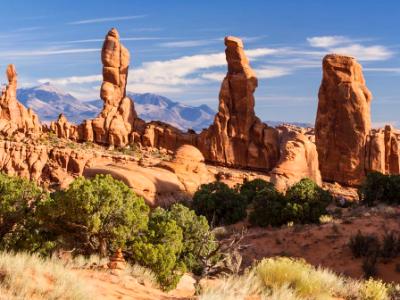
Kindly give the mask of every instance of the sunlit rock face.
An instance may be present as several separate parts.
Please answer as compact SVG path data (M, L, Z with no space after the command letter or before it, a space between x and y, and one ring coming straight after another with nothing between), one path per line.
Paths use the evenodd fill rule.
M371 128L370 105L372 96L365 83L361 66L353 57L331 54L323 58L323 77L318 96L319 100L315 126L315 140L318 153L320 170L323 180L336 182L347 185L357 185L361 183L365 175L366 168L365 161L365 156L367 137Z
M249 61L245 54L242 41L238 38L229 36L225 38L225 51L228 67L228 71L222 83L219 96L219 109L213 124L206 130L201 133L198 139L198 145L207 160L230 166L247 167L267 170L271 170L279 159L278 136L277 130L269 127L258 119L255 114L254 107L255 103L254 94L258 81L254 72L250 66Z

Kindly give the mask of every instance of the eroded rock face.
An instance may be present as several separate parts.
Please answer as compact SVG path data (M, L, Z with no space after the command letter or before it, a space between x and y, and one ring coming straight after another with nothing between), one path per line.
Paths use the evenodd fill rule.
M6 73L8 84L1 92L0 103L0 132L8 136L12 136L17 132L21 132L25 134L31 134L40 133L41 129L41 125L38 117L31 109L27 109L16 99L17 81L17 73L14 65L10 64L7 68Z
M384 129L375 129L371 131L368 137L367 147L366 152L366 166L368 171L376 171L380 172L384 174L400 174L400 133L396 132L394 128L390 125L386 125Z
M197 145L207 160L230 166L258 168L256 169L270 170L275 166L279 158L278 133L276 129L269 127L263 123L255 116L254 107L254 92L257 87L258 82L254 72L251 68L243 49L243 44L240 39L233 37L226 37L225 42L226 48L225 52L228 65L228 72L221 86L219 97L219 110L212 125L201 133L198 138Z
M303 178L309 178L319 185L322 185L321 175L319 169L318 155L315 144L308 138L303 129L289 126L279 126L280 135L280 159L276 167L271 172L271 181L279 191L284 191L299 181Z
M200 185L213 181L213 177L208 171L204 161L204 157L200 151L195 147L191 145L186 144L178 148L171 162L163 162L158 166L169 170L176 174L185 187L185 189L188 193L192 195L196 192Z
M359 185L365 176L365 148L371 125L370 114L370 104L372 96L365 83L360 64L352 57L330 54L323 59L323 77L318 96L319 100L315 126L315 140L318 152L319 166L323 180L349 185Z
M86 121L80 125L79 135L81 140L88 141L94 141L101 144L105 144L120 147L127 145L130 141L133 129L134 120L137 116L134 107L134 105L130 98L126 97L126 86L128 75L130 56L129 51L120 43L118 31L113 28L107 34L104 41L101 55L103 67L103 80L100 93L100 96L104 103L103 109L97 118L91 121Z

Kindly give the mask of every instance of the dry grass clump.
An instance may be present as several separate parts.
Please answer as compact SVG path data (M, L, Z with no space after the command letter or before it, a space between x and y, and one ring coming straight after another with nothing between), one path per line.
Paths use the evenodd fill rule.
M6 295L7 299L64 299L68 300L91 299L91 292L89 288L79 281L76 278L68 269L59 262L49 259L43 259L36 255L32 255L24 253L12 253L2 252L0 255L0 295Z
M0 300L5 299L50 299L76 300L85 299L95 299L94 292L83 280L77 280L76 273L71 272L72 269L81 270L96 270L96 272L110 272L106 267L108 259L93 255L89 257L79 256L66 260L61 260L56 256L46 259L38 256L25 253L14 253L0 252ZM118 273L119 282L128 282L134 279L139 283L157 287L156 278L153 272L148 269L138 265L131 265L127 264L126 268Z
M229 277L222 280L220 284L205 289L202 293L199 299L203 300L226 299L246 299L250 296L257 296L261 299L276 300L280 299L291 300L325 300L339 298L365 300L383 300L390 299L389 294L389 286L381 282L371 279L365 282L354 280L340 276L326 269L320 268L316 268L308 264L303 260L284 257L268 258L263 260L242 276Z

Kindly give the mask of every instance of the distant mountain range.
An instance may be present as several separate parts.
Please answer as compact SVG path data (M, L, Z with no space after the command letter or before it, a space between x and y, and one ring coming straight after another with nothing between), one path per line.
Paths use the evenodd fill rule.
M100 99L91 101L81 101L70 94L48 83L30 88L22 88L17 90L17 97L19 101L27 107L32 108L39 116L42 122L48 122L56 120L60 113L64 113L69 121L78 124L85 119L95 118L102 109L103 103ZM141 94L137 93L127 92L127 95L134 100L135 105L135 109L139 116L146 121L162 121L172 125L182 130L193 129L198 132L212 124L216 113L213 109L206 105L192 106L173 101L163 96L150 93ZM289 123L278 121L264 121L271 126L277 126L283 123ZM291 124L301 127L312 127L312 124L291 122Z

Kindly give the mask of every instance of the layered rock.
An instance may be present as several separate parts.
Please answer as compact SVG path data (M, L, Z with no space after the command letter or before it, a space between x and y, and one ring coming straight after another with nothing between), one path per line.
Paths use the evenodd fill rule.
M282 126L278 128L280 133L280 159L277 164L277 165L271 172L271 181L279 191L283 191L299 181L303 178L310 178L319 185L322 185L321 175L319 169L318 155L315 144L310 140L302 129L291 126Z
M366 145L371 126L370 113L370 104L372 96L365 83L361 66L353 57L331 54L324 57L323 62L323 77L318 96L319 100L315 126L315 138L318 154L320 170L323 180L349 185L357 185L361 183L365 175L366 168L365 161Z
M226 48L225 52L228 65L228 71L226 76L222 83L219 98L219 110L212 125L208 129L203 131L198 138L197 145L204 155L206 160L230 166L253 168L267 170L271 170L276 164L279 158L278 131L261 122L255 115L254 108L254 93L258 83L255 73L251 68L243 49L243 44L240 39L233 37L226 37L225 42Z
M104 102L104 106L98 117L90 122L85 122L80 125L80 139L85 140L93 140L98 143L121 147L127 145L130 141L136 114L133 103L130 98L126 97L126 88L130 57L129 51L120 43L118 31L113 28L107 34L104 41L101 55L103 67L103 81L101 86L100 97Z
M394 130L392 126L386 125L384 129L372 130L371 131L368 137L367 147L366 152L366 167L368 171L376 171L380 172L384 174L400 174L400 134Z
M200 151L196 147L189 145L184 145L179 147L174 156L171 162L163 162L158 166L167 169L176 174L185 187L186 191L191 194L194 194L200 185L207 183L214 179L208 171L204 161L204 157Z
M0 102L0 132L7 136L11 136L18 132L21 132L25 134L29 134L40 133L41 129L41 125L38 117L31 109L27 109L16 99L17 81L17 72L13 64L7 66L6 74L8 81L8 85L1 91Z

